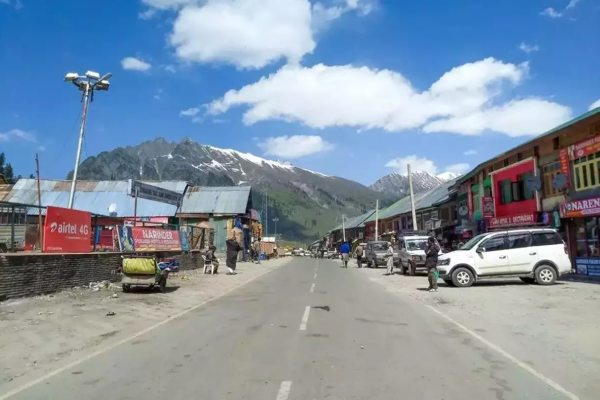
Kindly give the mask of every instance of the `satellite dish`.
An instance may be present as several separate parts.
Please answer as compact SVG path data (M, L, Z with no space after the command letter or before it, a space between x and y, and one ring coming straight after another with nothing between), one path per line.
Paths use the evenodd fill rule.
M116 203L111 203L108 208L109 215L112 217L116 217L117 215L117 207Z

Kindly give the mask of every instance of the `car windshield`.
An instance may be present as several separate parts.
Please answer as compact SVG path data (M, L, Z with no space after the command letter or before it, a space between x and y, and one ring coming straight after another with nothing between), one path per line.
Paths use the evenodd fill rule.
M388 243L384 242L379 242L381 243L373 243L372 246L374 251L387 251L388 247Z
M407 240L406 243L406 247L408 251L412 251L425 250L427 244L427 240L425 239L417 239L413 240Z
M470 240L457 250L470 250L480 242L486 235L484 234L476 236Z

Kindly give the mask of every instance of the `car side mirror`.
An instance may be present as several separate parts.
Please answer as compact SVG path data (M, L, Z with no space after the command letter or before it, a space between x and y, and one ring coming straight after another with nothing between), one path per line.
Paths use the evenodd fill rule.
M482 253L486 251L485 247L478 247L476 250L476 252L481 254Z

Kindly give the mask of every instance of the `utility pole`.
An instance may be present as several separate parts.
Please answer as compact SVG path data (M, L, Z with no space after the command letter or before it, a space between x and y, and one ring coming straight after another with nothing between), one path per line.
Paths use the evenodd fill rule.
M409 183L409 187L411 204L412 217L413 225L413 230L416 231L418 230L416 214L414 197L412 180L410 164L407 164L407 170Z
M342 225L343 237L343 241L346 242L346 238L345 225L345 216L346 215L342 214Z
M265 204L265 224L266 222L265 231L265 236L268 236L268 192L266 192L265 199L266 199Z
M280 219L276 217L271 220L273 221L275 225L274 226L275 246L276 248L277 246L277 223L279 220Z
M36 167L36 175L37 187L38 209L38 225L39 245L40 251L43 251L43 233L42 216L41 209L42 205L41 200L40 174L39 169L39 160L38 153L36 153L36 159L35 157Z
M380 201L376 200L375 220L375 239L377 242L378 238L378 225L379 207L379 202Z
M74 197L83 141L89 103L93 96L94 91L99 90L107 91L110 85L108 80L113 75L109 73L101 77L99 73L92 71L87 71L84 76L80 76L76 73L67 73L64 81L73 83L79 90L83 92L82 97L82 111L77 150L75 163L69 198L68 208L73 208Z

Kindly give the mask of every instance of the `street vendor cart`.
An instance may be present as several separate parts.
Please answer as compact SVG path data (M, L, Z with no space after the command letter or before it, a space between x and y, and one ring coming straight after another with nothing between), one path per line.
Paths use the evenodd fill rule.
M167 265L165 268L160 268L154 256L127 256L122 258L122 266L121 270L122 280L122 286L123 292L129 292L132 286L146 286L152 289L157 286L163 294L166 290L166 283L170 269Z

